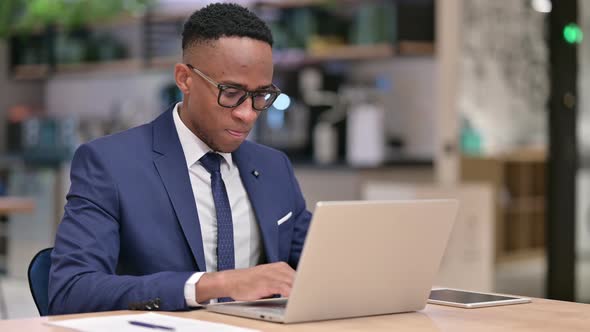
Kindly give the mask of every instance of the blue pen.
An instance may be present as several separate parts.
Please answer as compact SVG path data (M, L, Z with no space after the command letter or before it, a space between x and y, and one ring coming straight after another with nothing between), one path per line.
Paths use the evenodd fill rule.
M160 329L164 330L173 331L176 329L172 327L163 326L149 323L138 321L127 321L132 325L138 326L155 329Z

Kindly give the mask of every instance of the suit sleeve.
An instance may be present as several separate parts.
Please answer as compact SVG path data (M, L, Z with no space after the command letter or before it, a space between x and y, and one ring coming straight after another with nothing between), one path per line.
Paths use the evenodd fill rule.
M284 159L288 170L289 180L290 181L293 195L294 205L294 228L288 264L295 269L296 269L300 258L312 215L306 208L306 204L304 198L297 180L295 177L292 166L287 156L283 154Z
M49 280L49 314L60 314L129 309L154 310L178 310L187 309L184 297L184 284L193 272L163 272L142 276L116 275L116 268L120 249L119 226L119 202L117 186L111 177L99 153L89 145L83 145L75 152L71 169L71 186L68 194L63 218L58 228L54 249L51 257L52 261Z

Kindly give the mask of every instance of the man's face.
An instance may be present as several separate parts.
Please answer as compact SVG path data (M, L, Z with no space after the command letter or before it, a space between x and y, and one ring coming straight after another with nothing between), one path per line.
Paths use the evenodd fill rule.
M252 128L260 112L252 108L252 99L248 98L241 104L233 108L224 108L217 103L219 89L199 75L193 72L186 65L177 65L175 74L177 83L183 92L184 96L183 106L180 113L181 119L203 142L216 151L229 153L235 151L245 139ZM242 87L246 90L251 91L269 87L272 83L273 70L272 57L272 49L267 43L249 38L237 37L223 37L216 41L195 46L184 54L184 62L190 64L218 83Z

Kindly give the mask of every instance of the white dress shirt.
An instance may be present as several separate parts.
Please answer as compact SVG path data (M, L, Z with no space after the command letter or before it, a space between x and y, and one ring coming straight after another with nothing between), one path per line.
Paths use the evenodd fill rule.
M206 265L206 272L213 272L217 270L217 225L216 212L211 189L210 173L200 164L199 159L212 150L189 129L182 121L179 115L180 107L183 103L178 103L175 107L173 113L174 122L186 160L191 185L197 209L203 243L203 247ZM225 184L232 213L234 243L235 265L236 269L252 267L259 263L261 256L261 246L260 231L249 199L240 177L238 168L233 162L231 153L219 153L223 159L220 169L223 180ZM185 283L184 292L185 300L189 306L201 306L196 301L196 295L195 286L205 272L196 272Z

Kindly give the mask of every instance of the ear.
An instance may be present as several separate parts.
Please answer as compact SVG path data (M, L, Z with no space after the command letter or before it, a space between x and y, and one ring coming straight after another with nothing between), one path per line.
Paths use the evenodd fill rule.
M176 84L183 94L187 95L190 94L190 88L192 84L192 77L189 68L185 64L177 63L174 69L174 75Z

